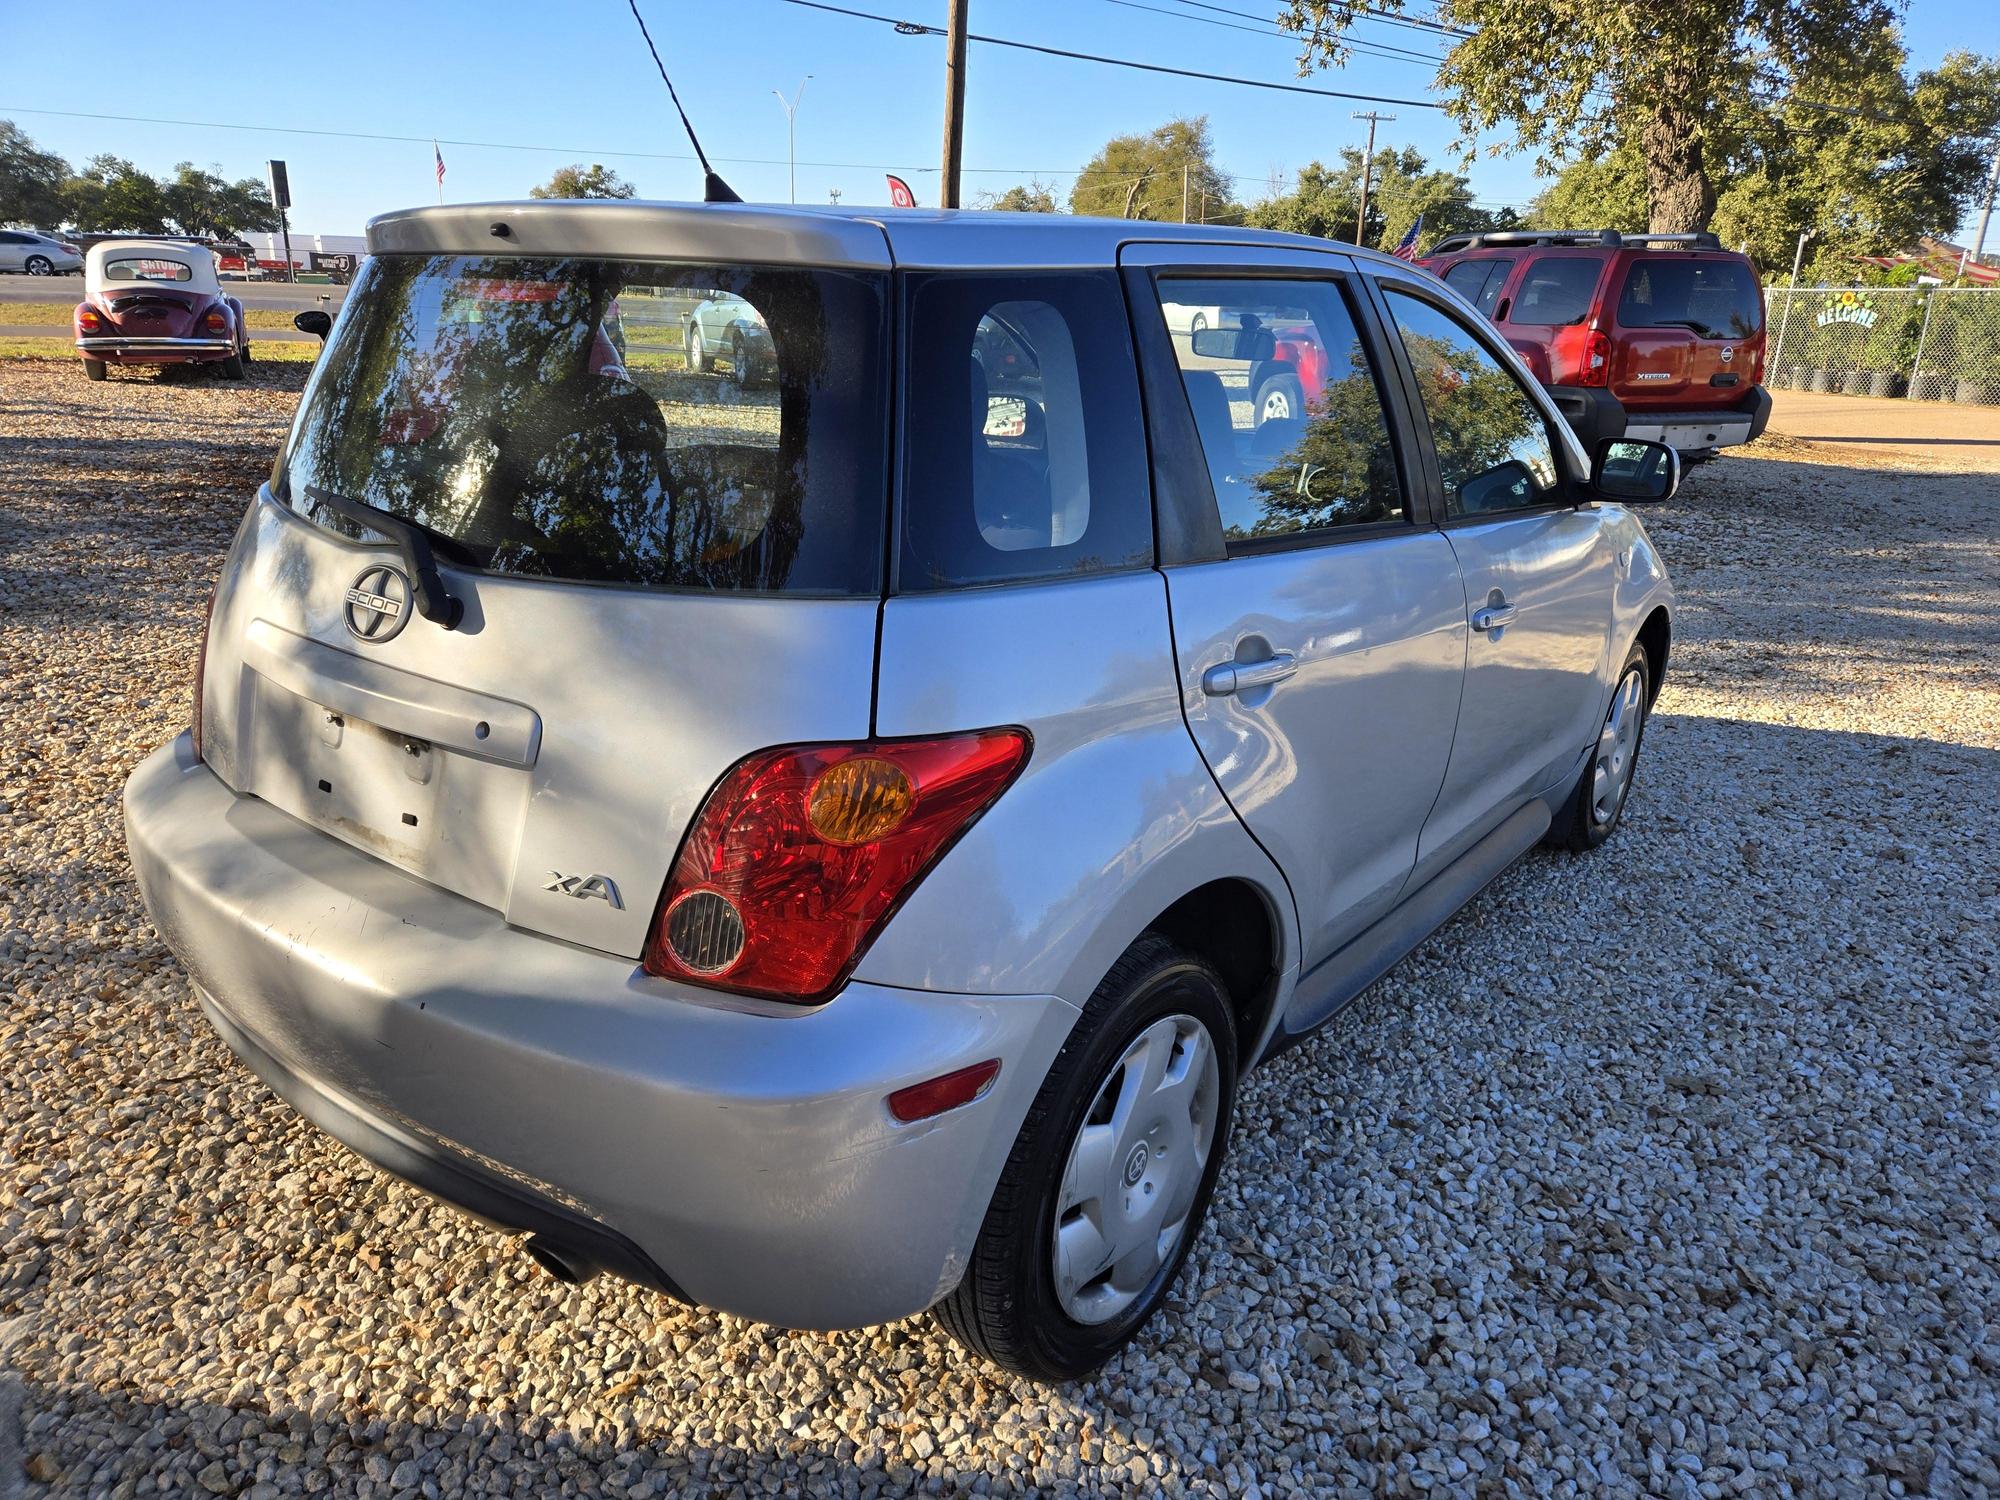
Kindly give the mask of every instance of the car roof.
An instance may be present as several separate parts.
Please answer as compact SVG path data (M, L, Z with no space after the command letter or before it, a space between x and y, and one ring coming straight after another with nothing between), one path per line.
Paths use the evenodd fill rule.
M195 290L217 291L214 253L205 247L184 241L141 239L109 239L92 245L85 255L86 288L94 289L104 285L103 268L108 260L129 258L171 260L188 266L192 274L186 285Z
M378 216L367 225L370 253L424 253L565 255L641 259L681 259L887 269L893 267L1116 267L1122 247L1131 243L1175 243L1339 251L1359 259L1405 268L1408 264L1380 252L1309 236L1249 228L981 210L897 209L593 200L495 202L411 209Z

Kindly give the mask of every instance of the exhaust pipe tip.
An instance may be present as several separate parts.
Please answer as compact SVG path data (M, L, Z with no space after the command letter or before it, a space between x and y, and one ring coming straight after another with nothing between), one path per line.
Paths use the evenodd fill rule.
M598 1267L589 1260L566 1247L553 1243L541 1235L532 1235L525 1241L524 1248L529 1257L553 1278L566 1285L580 1285L592 1279L598 1272Z

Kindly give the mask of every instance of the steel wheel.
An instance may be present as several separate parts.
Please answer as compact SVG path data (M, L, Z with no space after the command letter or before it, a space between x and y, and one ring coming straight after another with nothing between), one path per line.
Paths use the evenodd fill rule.
M1069 1150L1057 1202L1050 1258L1058 1304L1077 1323L1096 1324L1115 1318L1146 1293L1163 1266L1171 1261L1186 1230L1216 1135L1221 1091L1216 1049L1206 1026L1184 1013L1159 1019L1138 1035L1102 1079Z
M705 367L705 356L703 340L698 326L690 324L687 335L687 364L690 372L701 373Z
M1645 685L1641 671L1629 670L1620 680L1596 747L1591 786L1591 816L1598 825L1607 825L1615 819L1631 783L1639 737L1645 713Z
M1289 392L1282 388L1274 388L1265 395L1259 414L1259 421L1278 420L1287 420L1293 416L1292 406Z
M1197 312L1192 317L1190 323L1190 335L1206 331L1209 325L1205 313Z

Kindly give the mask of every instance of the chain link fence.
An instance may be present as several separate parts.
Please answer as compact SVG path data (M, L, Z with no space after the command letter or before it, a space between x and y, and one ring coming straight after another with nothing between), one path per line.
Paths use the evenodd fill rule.
M1768 340L1765 380L1773 388L2000 406L2000 288L1950 288L1936 287L1813 289L1766 288Z

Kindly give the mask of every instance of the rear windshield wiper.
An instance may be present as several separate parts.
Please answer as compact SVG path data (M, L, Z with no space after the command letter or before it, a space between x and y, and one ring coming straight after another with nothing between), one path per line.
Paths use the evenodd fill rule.
M309 506L328 510L390 538L410 570L418 614L448 630L456 628L463 618L463 601L448 594L433 558L430 528L376 506L320 487L306 486L304 492Z
M1654 319L1650 326L1659 327L1678 327L1687 329L1702 337L1711 339L1730 337L1728 333L1711 330L1708 325L1694 320L1682 319Z

